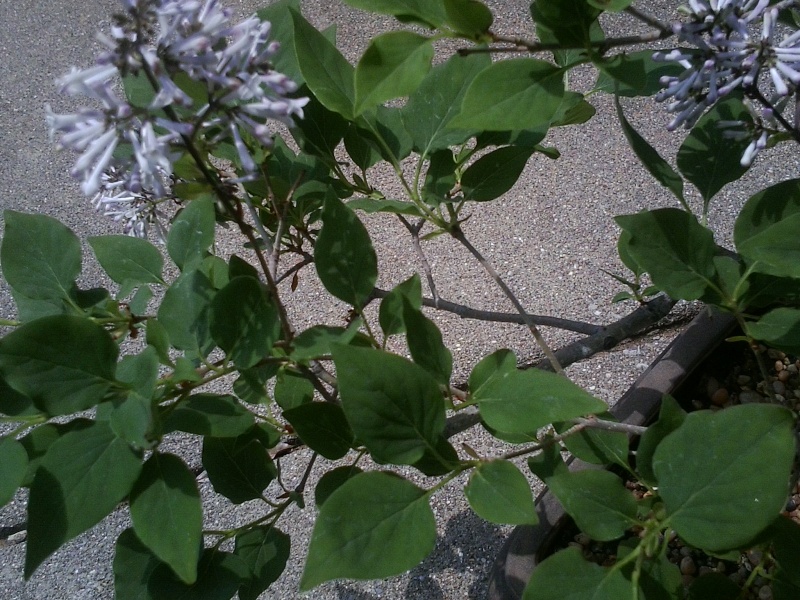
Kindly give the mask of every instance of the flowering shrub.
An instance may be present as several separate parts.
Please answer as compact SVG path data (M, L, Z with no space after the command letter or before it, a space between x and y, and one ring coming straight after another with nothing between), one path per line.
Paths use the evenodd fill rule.
M525 598L682 598L680 572L664 557L669 532L716 556L760 545L773 563L774 598L796 598L799 527L781 516L795 464L797 418L783 400L688 415L667 399L654 426L635 429L605 418L606 404L565 378L562 367L642 328L669 310L676 299L701 300L736 315L747 343L764 342L789 352L800 352L799 285L800 180L779 181L750 198L736 219L735 253L719 248L705 222L710 201L770 145L800 140L795 108L799 66L794 2L691 1L684 24L669 27L622 0L536 0L531 7L537 41L494 35L492 12L477 0L347 0L348 5L390 14L415 25L373 38L355 68L338 51L330 33L317 31L301 14L298 0L280 0L237 25L215 0L125 0L96 65L61 78L62 92L87 97L97 107L46 118L60 146L80 154L73 170L84 192L129 235L90 237L89 244L117 290L80 289L81 245L74 234L52 218L7 211L0 260L19 312L0 341L0 414L11 426L0 440L0 505L29 487L26 577L65 542L87 530L127 500L132 523L116 540L115 593L120 599L150 597L257 598L281 575L290 549L280 519L290 505L306 506L308 475L318 456L333 462L313 493L318 514L300 587L305 591L334 578L381 578L413 568L433 550L437 526L428 500L461 473L471 473L463 493L478 516L500 524L536 524L537 517L527 480L511 459L527 456L530 470L552 490L581 528L596 541L618 540L633 526L642 534L620 545L616 564L600 568L569 548L545 560L529 582ZM472 203L492 201L509 191L535 153L554 154L541 143L550 127L581 125L596 112L584 94L567 88L569 70L589 63L599 71L596 89L615 93L618 119L635 155L682 206L617 217L620 257L633 274L621 280L651 319L624 320L599 332L585 323L531 315L460 227ZM421 306L477 315L438 296L423 244L434 235L450 235L471 253L520 312L511 317L528 328L546 359L542 369L520 369L514 353L500 348L476 364L464 385L453 381L453 356ZM430 297L423 297L419 274L386 291L378 289L377 253L357 212L394 214L407 228L422 264ZM202 467L215 491L234 503L263 502L263 515L233 530L206 530L195 472L161 445L175 431L202 438ZM318 324L298 333L286 311L284 286L311 264L328 293L351 307L348 327ZM670 126L690 129L672 168L626 120L622 98L655 95L676 115ZM638 502L611 471L568 472L560 455L563 449L596 464L617 464L651 492ZM453 433L479 424L514 448L488 457L449 443ZM605 38L598 20L603 11L623 12L653 28L646 35ZM302 445L314 451L300 482L290 489L278 476L281 458ZM234 224L250 260L215 255L216 223ZM545 324L589 334L575 345L554 351L538 329ZM387 198L371 167L390 166L406 197ZM433 66L435 40L460 38L465 48ZM426 489L395 473L392 466L409 466L438 481ZM692 595L716 585L721 598L740 593L712 577L699 577ZM683 196L687 182L704 198L702 215L694 215ZM672 50L629 52L628 46L659 40L680 44ZM392 336L403 336L410 358L386 350ZM506 51L545 55L492 61L488 54ZM120 359L120 343L131 337L146 342ZM229 394L210 393L209 383L231 379ZM294 146L276 136L275 120L289 129ZM378 323L365 318L364 308L379 300ZM642 435L632 460L628 433ZM165 257L180 273L168 281ZM383 467L364 471L366 455ZM642 290L645 273L654 287Z

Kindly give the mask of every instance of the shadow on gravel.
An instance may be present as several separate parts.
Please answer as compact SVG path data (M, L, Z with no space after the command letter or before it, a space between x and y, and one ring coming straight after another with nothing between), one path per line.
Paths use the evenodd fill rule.
M488 579L492 564L503 544L507 535L502 528L482 520L470 510L466 510L451 518L447 523L444 536L439 537L433 552L419 565L408 574L409 579L404 596L405 600L447 600L437 579L441 579L438 573L448 573L443 577L454 578L466 576L472 581L466 598L470 600L482 600L486 597ZM387 597L382 589L381 583L376 581L372 591L355 589L347 584L337 583L334 589L339 600L385 600Z

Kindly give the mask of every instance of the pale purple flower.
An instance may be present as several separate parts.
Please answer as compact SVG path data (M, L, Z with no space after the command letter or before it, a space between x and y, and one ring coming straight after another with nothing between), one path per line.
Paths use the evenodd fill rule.
M95 208L122 225L123 231L128 236L146 238L151 228L155 230L157 238L163 243L166 239L166 230L162 222L167 216L157 207L165 199L155 197L147 192L132 192L126 187L127 179L124 174L112 167L102 175L101 187L93 199Z

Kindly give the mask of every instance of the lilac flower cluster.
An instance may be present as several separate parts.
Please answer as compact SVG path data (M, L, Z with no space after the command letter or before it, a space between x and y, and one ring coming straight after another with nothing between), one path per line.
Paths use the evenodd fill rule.
M270 60L278 48L277 42L269 42L270 25L254 16L237 24L230 24L230 10L220 7L218 0L121 0L126 12L116 16L111 32L97 37L106 48L93 67L83 70L75 69L57 81L63 94L88 97L100 106L70 114L55 114L48 105L46 119L52 136L60 134L58 145L80 154L72 170L86 196L94 196L98 207L122 222L130 235L146 236L149 224L157 223L157 204L167 196L174 163L199 136L209 136L212 142L228 138L237 150L247 180L254 177L257 167L243 138L244 131L262 145L270 146L273 135L267 121L276 120L291 126L294 118L302 118L307 98L289 98L298 87L286 76L273 70ZM143 76L153 87L153 98L147 107L137 107L115 94L114 85L120 75ZM176 84L176 76L182 74L204 85L208 97L197 102ZM128 153L116 152L121 145L128 146ZM116 155L129 154L131 158L121 159Z
M672 27L679 40L695 47L655 53L654 60L679 63L685 69L680 75L661 78L664 88L655 98L659 101L667 101L667 110L675 115L667 129L674 130L681 126L691 128L707 109L735 89L741 87L747 90L759 85L761 73L768 73L774 92L772 104L794 92L800 85L800 30L777 41L776 25L779 11L786 2L770 7L770 0L689 0L687 10L689 22L676 24ZM752 132L754 144L743 157L743 164L750 164L757 151L766 145L765 128Z

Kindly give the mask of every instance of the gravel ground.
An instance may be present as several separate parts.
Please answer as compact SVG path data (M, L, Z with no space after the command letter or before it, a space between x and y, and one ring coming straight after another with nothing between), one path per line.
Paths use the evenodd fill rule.
M614 215L675 204L633 158L617 126L609 98L598 96L592 99L599 112L587 127L555 131L545 142L561 149L561 160L534 157L519 184L501 201L476 207L465 229L472 242L492 260L530 311L601 323L613 321L633 307L608 303L619 286L600 269L622 272L616 257ZM81 237L118 232L112 223L97 215L68 175L71 157L57 153L47 139L42 106L49 101L57 113L73 107L67 99L58 98L52 81L73 66L89 67L96 49L93 34L119 5L113 0L4 1L0 3L0 48L3 58L0 74L0 204L1 208L49 214L60 218ZM490 565L509 530L480 521L469 509L458 486L452 486L433 498L441 533L433 554L409 574L377 582L338 582L322 586L303 597L324 600L372 600L378 598L440 599L483 598ZM26 584L21 577L25 549L20 535L0 544L0 598L12 600L91 600L113 597L112 553L115 536L129 524L122 510L55 553ZM620 395L676 334L680 327L661 331L569 369L574 380L610 403ZM452 241L441 238L427 244L442 298L489 310L510 310L475 263ZM463 378L480 357L498 347L510 347L523 359L536 355L531 338L520 327L488 325L439 314L432 316L443 330L457 365L455 379ZM302 0L304 14L320 28L336 22L340 44L351 61L357 59L370 37L392 25L390 20L350 10L338 0ZM729 239L733 218L750 191L798 169L797 157L787 152L759 160L746 179L724 191L712 209L710 220L724 240ZM368 221L381 262L381 286L387 288L419 270L406 234L390 219L376 218ZM293 554L284 576L263 598L295 598L314 511L311 503L304 511L294 510L281 523L293 539ZM317 322L340 323L347 312L342 305L326 303L318 283L306 274L289 307L300 328ZM630 120L667 156L672 156L681 140L664 129L668 116L642 102L625 102ZM498 32L528 33L527 0L493 0ZM247 521L248 505L235 509L223 499L208 493L206 509L216 527ZM24 495L0 510L0 528L24 520ZM479 452L490 453L496 442L474 431L462 434L455 442L466 441ZM191 464L197 464L197 440L187 436L170 442ZM286 481L300 476L304 463L300 452L296 462L283 465ZM87 282L102 279L87 250L83 279ZM6 287L0 287L0 316L14 314ZM555 348L573 339L569 334L544 330ZM234 7L245 16L265 2L239 0ZM573 78L572 84L582 90L590 87L593 75L588 71ZM651 2L668 19L673 2ZM327 465L319 462L313 474L318 477ZM200 479L203 490L211 492L208 482ZM678 308L690 314L692 306Z

